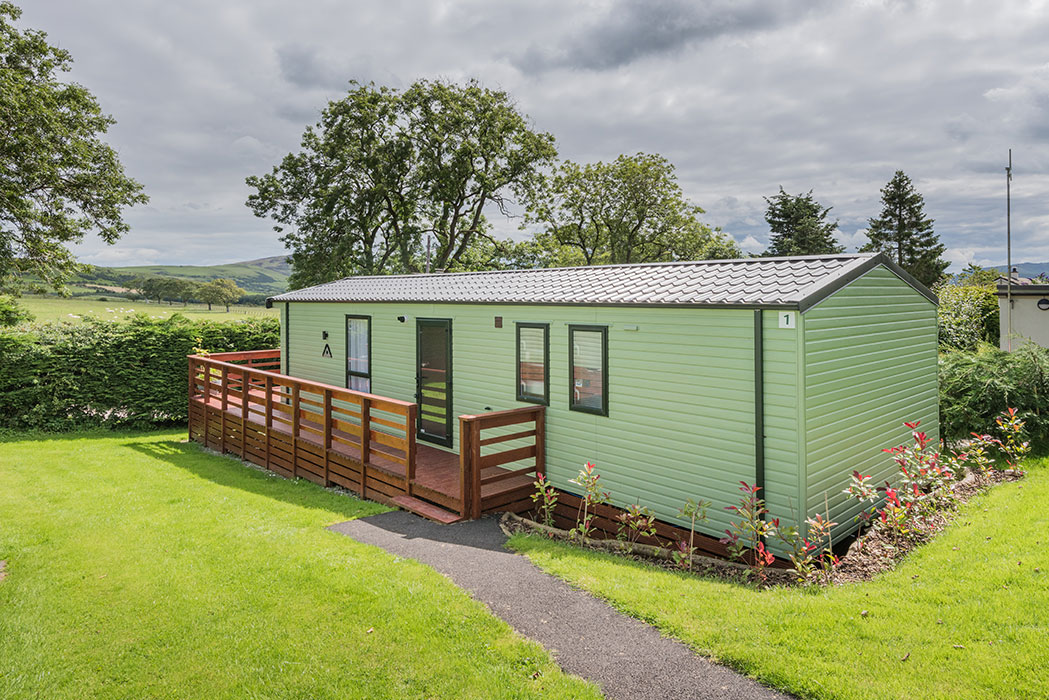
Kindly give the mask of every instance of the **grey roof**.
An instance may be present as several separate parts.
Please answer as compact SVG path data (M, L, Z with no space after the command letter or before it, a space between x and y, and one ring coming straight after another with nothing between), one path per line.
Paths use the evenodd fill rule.
M883 256L875 254L835 255L616 265L475 272L351 277L274 296L270 301L476 303L722 306L790 306L804 309L879 264L886 265L935 303L935 296Z
M1015 275L1012 276L1012 287L1010 291L1009 287L1008 280L1004 275L996 278L996 294L1000 297L1006 296L1010 293L1015 296L1049 296L1049 285L1040 279L1022 277Z

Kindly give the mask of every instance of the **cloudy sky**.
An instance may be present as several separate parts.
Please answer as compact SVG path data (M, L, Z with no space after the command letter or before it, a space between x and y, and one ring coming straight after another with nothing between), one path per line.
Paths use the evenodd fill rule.
M767 239L763 195L810 190L840 220L843 242L852 250L864 242L865 221L878 212L879 190L899 168L914 179L953 262L1002 263L1005 258L1005 166L1008 147L1014 154L1013 211L1014 260L1049 261L1049 5L1045 2L831 2L771 0L643 0L568 3L563 0L404 2L213 0L24 0L21 26L40 29L74 56L73 79L89 87L118 122L109 135L130 174L143 182L152 202L127 214L133 231L114 247L91 240L77 250L81 260L98 264L230 262L285 252L269 222L255 218L245 206L245 176L266 172L291 149L328 100L344 95L350 78L403 88L419 77L479 81L509 91L538 128L555 134L561 156L580 161L606 160L637 151L662 153L674 163L686 193L706 211L706 222L723 228L750 250L762 250ZM516 222L501 222L500 228L513 233Z

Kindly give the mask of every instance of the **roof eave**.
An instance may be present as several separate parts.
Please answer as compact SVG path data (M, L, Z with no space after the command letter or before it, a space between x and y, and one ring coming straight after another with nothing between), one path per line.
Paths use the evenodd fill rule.
M274 297L268 300L283 303L356 303L379 304L421 304L507 306L571 306L594 307L645 308L721 308L744 309L799 309L798 302L724 303L698 302L692 303L654 302L649 303L639 302L598 302L576 301L553 302L545 301L487 301L453 300L437 301L413 299L385 299L381 300L369 299L332 298L320 299L284 299Z

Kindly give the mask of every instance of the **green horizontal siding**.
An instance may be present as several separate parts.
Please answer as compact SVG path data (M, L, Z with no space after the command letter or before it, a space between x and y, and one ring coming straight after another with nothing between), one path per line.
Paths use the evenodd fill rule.
M799 464L801 443L797 408L799 400L799 329L779 329L778 314L766 311L763 315L764 374L765 476L764 497L771 516L780 519L781 525L798 525L803 508L800 498ZM771 542L772 549L780 553L777 542Z
M577 490L569 481L586 461L594 462L617 506L638 502L653 509L661 519L678 522L677 512L687 498L713 500L707 532L719 534L729 523L725 507L737 501L739 480L754 481L754 406L753 311L743 310L484 305L290 303L290 362L293 375L341 386L345 385L345 314L366 315L372 318L372 392L405 400L415 400L415 319L420 318L452 318L454 416L529 405L516 400L515 355L515 321L550 323L550 403L547 416L547 469L554 484L567 490ZM796 347L795 332L769 328L766 339L767 443L768 498L779 506L799 490L791 462L797 456L797 424L791 421L792 386L796 386L797 362L780 356L782 347ZM569 410L568 324L608 325L609 417ZM323 342L329 342L333 358L322 358ZM458 449L458 425L454 426L454 449ZM503 318L503 328L494 328L496 316Z
M882 449L910 441L909 429L902 425L904 421L921 420L922 426L934 439L938 437L937 331L935 306L885 267L878 267L806 312L803 325L805 475L807 515L824 512L829 503L831 519L839 523L834 533L839 537L854 529L860 505L843 494L853 470L873 475L878 483L894 477L896 465Z

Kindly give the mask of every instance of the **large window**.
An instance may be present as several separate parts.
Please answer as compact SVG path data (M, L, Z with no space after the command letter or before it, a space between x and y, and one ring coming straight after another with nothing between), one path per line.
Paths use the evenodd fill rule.
M549 384L548 380L549 354L549 325L542 323L522 323L516 323L517 335L517 400L544 405L549 405Z
M371 393L370 354L371 337L370 332L370 317L346 315L347 388L352 390Z
M571 374L570 399L569 409L603 415L608 415L608 384L607 367L608 359L607 336L607 327L603 326L569 325L569 363Z

